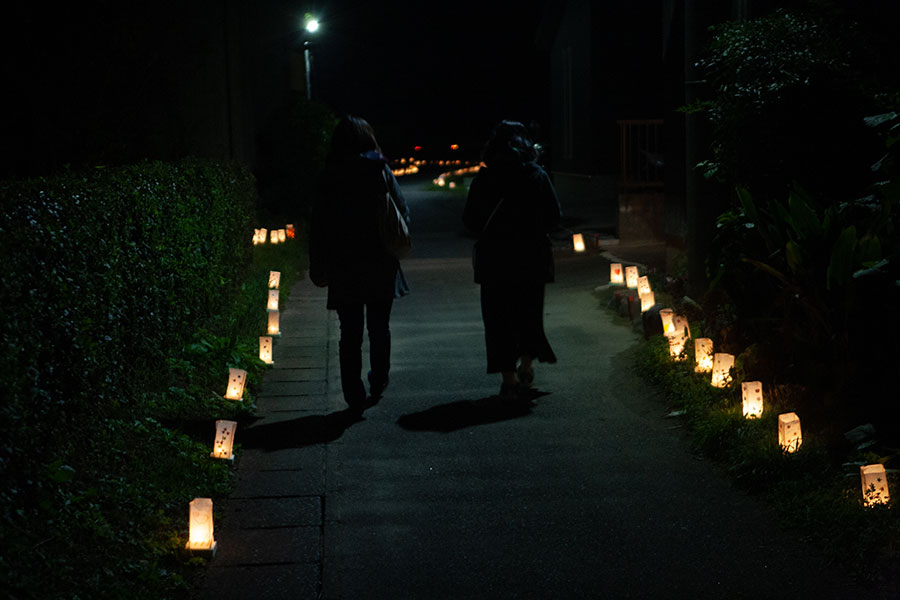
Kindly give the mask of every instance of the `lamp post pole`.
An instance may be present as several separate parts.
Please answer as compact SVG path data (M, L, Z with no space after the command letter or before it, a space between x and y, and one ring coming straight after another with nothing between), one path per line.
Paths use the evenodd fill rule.
M304 40L305 81L307 99L311 101L311 43L309 39ZM319 30L319 22L315 17L308 13L305 16L305 23L304 28L308 34L313 34Z
M310 77L311 61L310 43L307 39L304 43L305 76L305 83L307 100L311 100L311 79Z

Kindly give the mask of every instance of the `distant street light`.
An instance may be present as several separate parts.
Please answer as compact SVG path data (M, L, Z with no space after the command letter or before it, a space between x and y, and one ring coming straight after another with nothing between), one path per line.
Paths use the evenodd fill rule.
M311 43L309 39L305 39L304 44L305 78L307 99L311 101L311 81L310 77L311 65ZM308 12L305 16L305 25L304 27L308 34L315 34L319 29L320 25L317 19Z

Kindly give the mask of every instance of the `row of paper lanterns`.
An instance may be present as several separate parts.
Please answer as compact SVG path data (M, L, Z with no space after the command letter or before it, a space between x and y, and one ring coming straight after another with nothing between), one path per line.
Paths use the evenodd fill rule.
M295 229L293 224L287 224L285 228L277 229L255 228L252 240L253 245L259 245L264 244L268 241L272 244L284 243L287 239L291 239L295 237Z
M731 382L731 372L736 358L731 354L714 352L713 340L709 338L695 338L694 343L695 372L701 374L710 373L710 383L713 387L726 388ZM667 308L659 310L663 333L668 341L670 357L675 361L687 360L685 352L687 340L692 338L688 321L686 317ZM614 285L625 285L630 289L636 289L641 300L642 313L654 306L655 300L647 276L640 276L636 265L623 268L621 263L611 263L610 268L610 283ZM860 466L860 471L864 502L866 506L889 502L889 493L884 465L879 464ZM781 448L788 453L796 452L802 444L802 435L799 417L794 411L778 415L778 437ZM742 413L745 419L761 418L764 409L763 384L759 381L747 381L741 383L742 401Z
M215 554L217 544L213 536L213 523L212 502L211 498L196 498L189 504L189 539L186 546L188 550ZM259 337L259 359L269 365L274 364L273 353L273 338L280 336L279 317L279 289L281 272L270 270L268 283L267 316L267 335ZM233 447L237 422L229 420L216 420L216 430L211 458L234 461ZM224 399L242 401L247 375L246 369L229 368L229 374Z

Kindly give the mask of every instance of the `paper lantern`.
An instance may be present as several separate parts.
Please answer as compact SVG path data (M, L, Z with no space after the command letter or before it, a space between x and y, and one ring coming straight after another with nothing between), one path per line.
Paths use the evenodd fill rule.
M271 230L270 235L270 242L273 244L277 244L279 240L277 230Z
M262 244L266 243L268 235L267 229L265 228L260 228L259 231L259 243Z
M271 336L259 336L259 359L265 363L270 365L274 363L273 358L273 340Z
M279 317L279 311L275 310L273 311L268 311L267 329L267 333L271 336L280 336Z
M645 312L651 308L655 305L655 297L653 291L646 293L640 294L641 306L641 312Z
M648 294L652 292L648 276L640 276L637 281L637 290L639 295Z
M267 310L270 311L275 310L279 310L279 289L273 289L268 292Z
M213 507L211 498L196 498L189 504L189 540L186 546L187 550L198 551L209 551L214 553L217 545L213 536L213 514L212 509Z
M761 417L763 412L763 400L762 383L758 381L752 381L750 382L742 382L742 408L743 416L747 419L752 419Z
M234 438L237 422L228 420L216 420L216 432L211 457L234 461L233 448Z
M714 353L711 381L712 387L722 388L726 387L731 381L731 370L734 364L734 355L723 353Z
M252 240L253 245L257 245L260 243L259 234L259 229L255 228Z
M270 271L268 281L268 287L271 289L278 289L280 285L280 281L281 273L278 271Z
M610 266L610 283L613 284L620 285L624 283L624 274L623 269L621 263L612 263Z
M585 251L585 246L582 233L577 233L573 235L573 244L575 252L581 252Z
M229 375L226 393L224 397L230 400L242 400L242 397L246 380L247 374L245 370L234 368L229 368Z
M668 335L669 350L670 356L676 361L681 361L686 360L685 349L686 338L683 333L675 333L669 336Z
M890 498L887 481L885 467L881 464L871 464L860 467L863 499L866 506L873 506L876 504L885 504L889 502Z
M683 333L687 339L692 338L691 334L688 321L686 316L680 315L673 315L673 323L674 331L679 333Z
M660 316L662 324L663 334L667 337L675 333L674 322L674 311L669 308L660 309Z
M282 243L286 241L286 234L285 229L279 229L278 228L277 233L278 243Z
M694 340L695 358L695 373L708 373L712 371L713 367L713 341L709 338L699 338Z
M294 239L295 237L295 229L293 224L286 224L286 235L288 239Z
M630 266L625 268L625 272L626 286L630 289L637 289L638 272L638 268L635 266Z
M778 431L779 443L783 450L790 453L794 452L800 447L802 440L800 421L798 415L793 412L780 414L778 417Z

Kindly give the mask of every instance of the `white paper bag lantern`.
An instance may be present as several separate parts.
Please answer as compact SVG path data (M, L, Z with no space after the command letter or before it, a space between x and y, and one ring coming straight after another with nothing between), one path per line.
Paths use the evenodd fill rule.
M655 297L653 291L645 293L640 294L641 306L641 312L645 312L650 309L655 305Z
M638 273L638 268L635 266L629 266L625 268L625 274L626 286L630 289L637 289Z
M268 284L269 289L279 289L280 283L281 271L270 271L269 275Z
M730 372L734 364L734 356L727 353L715 353L714 355L711 382L712 387L722 388L726 387L731 381L731 376Z
M675 333L674 320L674 310L669 308L660 309L660 316L662 324L663 334L667 337Z
M610 266L610 284L620 285L624 283L624 272L621 263L612 263Z
M211 457L233 461L234 460L233 449L234 438L237 422L228 420L216 420L216 432Z
M637 290L639 295L651 293L651 288L648 276L640 276L637 281Z
M748 382L742 382L742 412L744 417L748 419L761 418L764 408L763 397L763 387L761 382L757 381L752 381Z
M270 336L259 336L259 359L263 362L270 365L274 363L273 356L273 338Z
M866 506L873 506L876 504L885 504L889 502L890 498L885 469L884 465L880 464L871 464L860 467L863 499Z
M271 230L270 235L270 243L273 244L277 244L279 240L277 230Z
M214 539L213 524L213 507L211 498L195 498L189 505L189 541L187 542L186 549L194 551L206 551L214 553L217 545Z
M268 295L267 308L268 311L279 310L279 289L273 289L268 291Z
M685 349L686 337L681 333L675 333L669 336L668 335L669 350L670 356L676 361L681 361L686 360Z
M677 314L673 316L673 324L675 332L684 334L686 339L690 339L692 337L687 317L683 315L677 315Z
M229 368L229 375L226 393L224 397L230 400L242 400L242 397L246 380L247 374L245 370L234 368Z
M260 228L259 231L259 243L262 244L266 243L268 235L268 232L266 228Z
M714 355L712 338L698 338L694 340L695 356L695 373L708 373L712 371Z
M260 232L258 228L255 228L252 240L253 245L258 245L260 242Z
M778 431L779 443L783 450L787 452L792 453L798 450L802 442L802 438L800 420L796 413L792 412L778 415Z
M577 233L573 235L573 244L575 252L581 252L585 251L585 246L582 233Z
M280 336L279 317L279 311L276 310L272 311L268 311L267 329L267 333L271 336Z
M279 243L282 243L286 241L286 234L285 229L281 229L277 230L277 238Z

